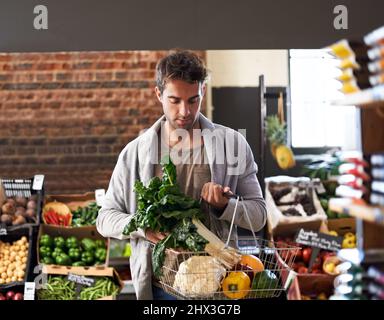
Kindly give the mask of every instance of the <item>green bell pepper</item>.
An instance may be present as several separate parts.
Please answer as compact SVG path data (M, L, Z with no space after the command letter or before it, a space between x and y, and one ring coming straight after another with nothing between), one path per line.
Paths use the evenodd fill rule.
M71 261L79 261L81 258L81 252L79 248L70 248L68 253L69 257L73 260Z
M78 239L74 236L72 236L66 239L66 244L67 248L79 248L79 243Z
M99 239L95 241L95 244L97 248L105 248L106 246L104 241Z
M87 265L93 265L94 261L94 255L92 251L86 251L82 253L81 257L81 261L82 261Z
M72 266L86 266L86 264L82 261L77 261L73 263L72 262Z
M85 238L81 240L81 244L82 248L86 251L94 251L96 249L96 245L95 241L89 238Z
M40 241L40 246L43 247L48 247L52 248L54 243L52 237L48 236L50 235L45 234L41 236Z
M56 264L61 265L68 266L72 265L72 263L71 259L67 254L63 253L59 254L58 254L55 259Z
M95 253L95 257L98 262L105 262L107 254L107 250L104 248L99 248L97 249L96 249Z
M55 262L51 257L45 256L47 257L43 257L41 260L41 263L46 264L54 264Z
M66 242L64 238L60 236L53 238L54 244L54 245L57 249L58 248L64 249L66 245Z
M56 247L52 253L52 258L55 259L56 259L57 256L65 252L61 249L62 248Z
M40 247L39 251L42 258L46 257L50 257L52 256L52 252L50 247L45 246L41 246L43 247Z

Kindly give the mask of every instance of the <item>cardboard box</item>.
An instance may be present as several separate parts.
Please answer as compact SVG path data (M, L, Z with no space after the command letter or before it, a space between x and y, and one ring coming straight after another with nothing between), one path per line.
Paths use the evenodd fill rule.
M300 294L307 295L317 295L323 292L328 295L333 288L333 282L335 277L327 274L297 274L296 280ZM312 230L318 232L326 232L327 228L323 221L309 221L301 223L295 223L283 225L279 225L273 230L272 235L272 239L276 240L277 237L289 237L293 238L293 237L301 227L307 230ZM297 296L297 289L293 288L291 290L291 295ZM295 280L290 287L295 286ZM294 292L296 289L296 293Z
M354 218L342 218L338 219L329 219L327 222L327 227L329 231L335 231L339 234L338 235L342 236L349 232L356 233L356 219Z
M303 223L315 221L324 221L328 218L322 206L315 190L313 188L311 196L313 200L313 204L316 210L315 214L308 216L286 216L282 213L280 209L276 204L269 189L271 183L276 183L279 185L283 185L288 187L298 182L301 178L284 177L272 177L265 179L266 183L265 190L265 196L267 211L268 221L267 219L268 227L269 232L274 229L279 225ZM303 183L309 183L309 181L303 180ZM275 182L274 179L278 179ZM283 180L286 178L287 181ZM292 180L292 182L288 181Z
M303 300L302 295L308 296L312 299L316 299L320 294L324 294L328 297L332 295L334 291L334 287L333 282L328 281L324 281L319 277L315 279L316 283L311 287L309 292L306 287L300 286L299 279L297 276L294 280L287 293L287 300Z
M65 238L65 239L71 236L74 236L80 240L84 238L89 238L95 240L102 240L106 243L107 255L105 264L101 265L106 267L108 259L109 252L108 243L107 239L98 233L95 226L91 226L71 228L62 227L42 224L39 229L38 237L37 250L37 260L40 264L40 257L39 253L40 245L39 246L40 239L43 234L47 234L53 237L61 236Z
M96 201L95 198L95 193L93 192L86 192L88 193L80 194L56 195L50 195L46 196L45 201L45 203L47 203L55 201L61 202L67 205L71 210L72 211L76 210L79 207L84 207L91 203Z
M64 266L44 265L42 269L42 274L53 275L61 275L65 276L70 273L83 276L90 277L113 277L114 281L119 287L121 292L124 288L124 284L123 282L114 268L97 266L93 267L78 267ZM116 298L112 296L107 296L97 300L113 300Z

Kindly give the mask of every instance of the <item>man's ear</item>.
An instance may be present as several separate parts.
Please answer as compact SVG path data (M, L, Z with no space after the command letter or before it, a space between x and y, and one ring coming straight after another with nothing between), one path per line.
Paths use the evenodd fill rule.
M157 86L155 88L155 92L158 99L162 104L162 96L161 92Z
M206 92L207 86L205 82L204 81L201 85L202 97L204 97Z

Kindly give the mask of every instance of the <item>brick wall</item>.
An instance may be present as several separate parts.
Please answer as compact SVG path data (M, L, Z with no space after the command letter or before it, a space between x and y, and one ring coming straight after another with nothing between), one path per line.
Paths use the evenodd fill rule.
M94 190L96 188L107 188L110 177L119 153L126 144L137 136L141 129L149 127L162 113L161 105L154 96L155 63L167 52L163 51L120 51L113 52L23 53L0 54L0 177L29 177L37 173L46 174L46 188L48 193L80 193ZM204 57L204 51L198 54Z

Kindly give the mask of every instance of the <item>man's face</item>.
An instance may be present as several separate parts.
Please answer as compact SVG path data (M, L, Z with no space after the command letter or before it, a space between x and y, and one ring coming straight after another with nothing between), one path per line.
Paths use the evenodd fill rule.
M193 127L198 117L202 101L205 91L205 84L197 83L190 84L190 83L180 80L168 80L165 86L163 93L161 94L159 89L156 87L156 94L163 107L164 114L172 130L173 129L182 129L191 130Z

